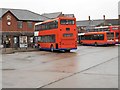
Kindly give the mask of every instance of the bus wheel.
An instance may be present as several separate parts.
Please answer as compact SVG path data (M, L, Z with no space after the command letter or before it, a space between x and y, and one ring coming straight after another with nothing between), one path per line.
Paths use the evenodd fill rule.
M54 49L53 45L51 45L50 50L52 53L54 50Z
M80 45L83 45L83 42L80 42Z
M96 41L94 45L97 46L98 46L97 42Z
M41 48L41 46L39 44L38 47L39 51Z
M65 50L65 52L70 52L70 50Z

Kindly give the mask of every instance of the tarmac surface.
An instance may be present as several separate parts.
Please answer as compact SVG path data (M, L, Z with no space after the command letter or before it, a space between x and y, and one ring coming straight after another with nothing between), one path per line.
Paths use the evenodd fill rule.
M76 51L66 52L65 53L61 52L38 51L26 52L18 52L10 54L2 54L2 81L2 87L5 88L118 88L118 46L99 47L89 46L78 46L78 48Z

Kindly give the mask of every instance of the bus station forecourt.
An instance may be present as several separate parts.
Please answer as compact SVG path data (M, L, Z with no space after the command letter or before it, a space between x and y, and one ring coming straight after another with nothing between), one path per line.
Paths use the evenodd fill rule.
M3 54L2 57L2 87L5 88L118 88L118 47L120 47L116 45L114 46L109 46L105 47L97 46L99 47L89 46L79 46L78 45L77 50L73 50L70 52L59 52L55 51L55 52L46 51L42 50L43 51L23 52L18 52L10 54Z
M75 18L69 19L71 18L59 18L59 19L40 24L40 26L36 28L35 34L36 40L36 44L35 44L38 49L37 51L27 52L18 52L10 54L3 54L2 57L2 87L5 88L118 88L118 56L119 58L118 52L119 44L115 44L115 39L114 34L113 34L106 36L107 42L107 43L113 41L114 41L113 45L103 46L98 46L98 42L100 39L96 39L97 45L93 46L83 45L78 45L77 47L77 34ZM100 34L97 38L101 38ZM104 35L102 35L102 38L105 38ZM56 50L61 50L59 51L54 51ZM66 51L68 52L62 52L64 51L62 50ZM58 30L59 32L56 31Z

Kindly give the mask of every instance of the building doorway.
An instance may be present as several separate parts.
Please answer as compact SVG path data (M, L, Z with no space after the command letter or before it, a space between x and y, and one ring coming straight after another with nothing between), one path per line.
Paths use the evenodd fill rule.
M20 48L27 48L28 46L27 36L19 36L19 44Z

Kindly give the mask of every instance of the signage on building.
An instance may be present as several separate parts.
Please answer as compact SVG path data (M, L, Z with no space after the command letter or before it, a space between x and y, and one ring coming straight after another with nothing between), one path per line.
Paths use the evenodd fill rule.
M34 36L38 36L39 32L37 30L35 33L34 31Z
M9 15L7 15L7 20L11 20L11 16Z
M10 26L11 25L11 21L10 23L11 19L11 16L9 15L7 15L7 22L8 20L7 25Z

